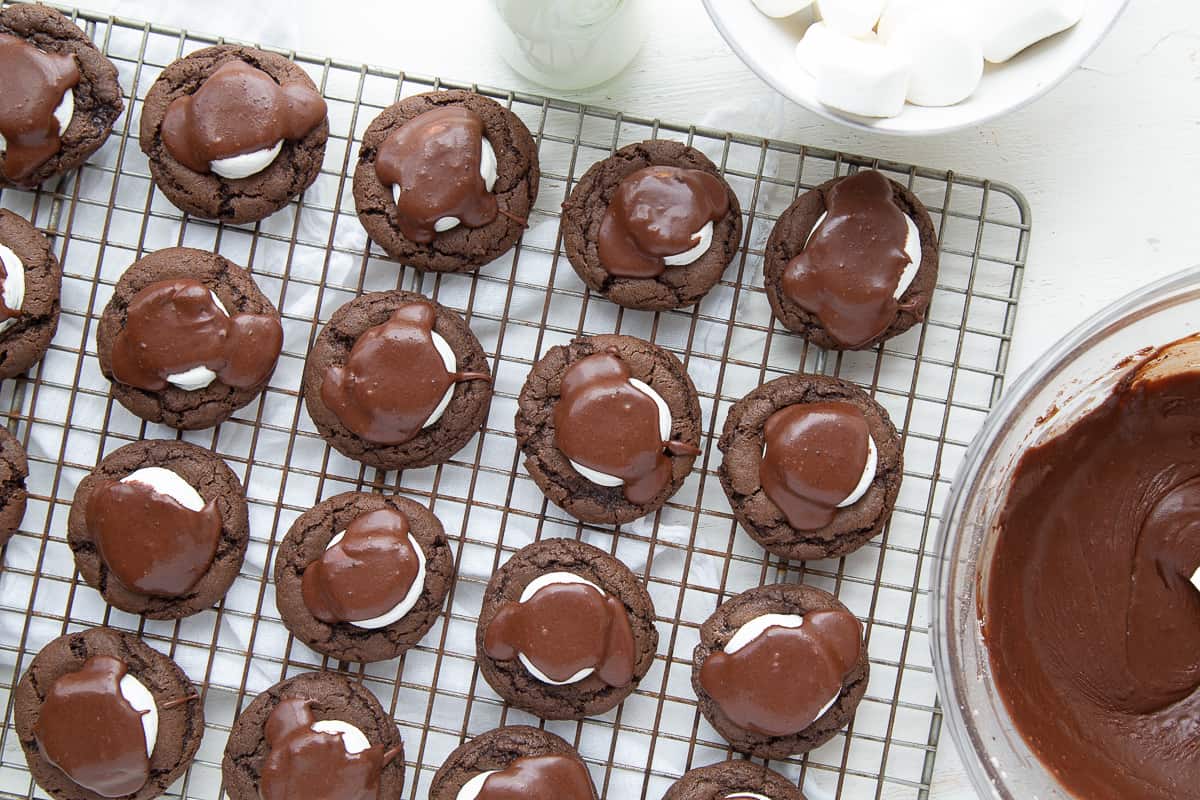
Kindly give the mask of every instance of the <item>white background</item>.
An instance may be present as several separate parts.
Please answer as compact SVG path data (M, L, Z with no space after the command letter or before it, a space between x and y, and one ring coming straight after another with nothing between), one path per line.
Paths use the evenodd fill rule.
M653 23L645 49L628 71L604 86L566 96L650 117L697 123L957 171L1009 182L1023 192L1033 208L1033 234L1009 372L1011 378L1034 362L1057 337L1105 304L1157 277L1200 262L1200 4L1190 0L1137 0L1101 48L1060 87L1028 109L978 129L919 140L889 139L843 130L778 97L734 56L709 22L699 0L646 0ZM85 8L357 62L365 62L496 86L537 90L504 64L496 52L488 0L205 0L85 0ZM946 736L932 795L937 800L972 798Z

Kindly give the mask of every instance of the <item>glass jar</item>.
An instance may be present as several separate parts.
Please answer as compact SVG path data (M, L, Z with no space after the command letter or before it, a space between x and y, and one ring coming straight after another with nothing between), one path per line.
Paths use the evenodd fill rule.
M494 0L503 24L500 33L500 52L507 62L525 77L544 86L561 90L581 89L605 82L623 70L635 57L645 38L642 10L643 0Z

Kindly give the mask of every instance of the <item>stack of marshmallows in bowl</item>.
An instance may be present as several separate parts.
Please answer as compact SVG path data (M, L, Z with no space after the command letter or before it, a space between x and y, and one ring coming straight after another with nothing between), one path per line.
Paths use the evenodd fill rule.
M817 99L829 107L865 117L895 117L903 111L906 102L923 106L950 106L966 100L979 86L986 62L1000 65L1035 43L1073 27L1082 18L1087 0L752 0L761 11L771 17L787 17L815 6L820 18L809 27L795 50L801 67L815 78Z

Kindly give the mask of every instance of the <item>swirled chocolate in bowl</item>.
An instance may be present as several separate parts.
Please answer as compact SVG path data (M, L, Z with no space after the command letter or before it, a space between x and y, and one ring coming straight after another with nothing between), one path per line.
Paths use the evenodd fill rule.
M1158 800L1197 796L1200 779L1200 596L1196 583L1200 557L1200 339L1189 338L1141 355L1123 374L1114 389L1078 419L1065 425L1062 412L1053 418L1063 429L1026 450L1016 465L1001 514L980 610L995 682L1016 727L1039 758L1069 791L1086 800Z

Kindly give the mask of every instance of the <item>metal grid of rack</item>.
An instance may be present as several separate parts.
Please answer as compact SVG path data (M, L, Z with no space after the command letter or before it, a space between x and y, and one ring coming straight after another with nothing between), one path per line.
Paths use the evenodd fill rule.
M208 723L198 759L169 796L219 798L221 754L230 724L255 694L284 677L315 669L341 669L373 689L401 727L408 759L406 797L425 798L431 776L450 750L472 736L501 724L543 724L579 747L603 797L658 798L682 771L733 755L698 713L689 678L699 625L720 602L747 588L774 581L803 581L832 591L864 621L872 668L869 691L850 727L808 756L769 765L795 779L811 800L927 797L941 723L929 653L926 606L935 532L945 494L966 448L1001 389L1030 232L1028 209L1015 189L986 180L719 131L644 119L546 98L285 52L308 71L329 101L331 131L323 172L314 187L283 211L254 226L224 226L184 217L154 188L136 138L141 99L163 67L183 54L224 39L68 10L119 68L128 106L109 141L84 169L34 193L4 190L0 205L25 215L51 236L65 271L60 328L47 358L29 374L0 387L0 406L31 457L30 502L22 529L4 549L0 576L0 797L44 797L31 781L12 722L12 693L21 673L46 641L100 623L134 631L176 660L202 689ZM513 435L516 396L532 363L548 348L582 333L620 332L647 338L679 355L701 394L705 452L684 487L660 513L615 530L581 525L548 503L523 469ZM848 558L801 564L770 559L737 527L716 477L717 441L728 406L761 382L799 370L835 375L862 384L889 410L904 439L906 473L894 518L882 536ZM354 213L349 181L362 132L379 110L403 96L438 88L470 88L504 103L526 122L539 144L542 190L526 234L517 249L473 275L421 274L390 261L368 241ZM376 471L341 457L318 438L298 393L304 354L334 309L362 292L398 287L424 292L465 315L490 356L497 390L485 429L445 465L401 473ZM139 421L112 400L95 356L95 326L119 274L142 254L174 244L214 249L247 267L284 315L285 353L265 395L218 429L185 434ZM617 555L646 581L656 605L660 642L655 665L629 700L602 718L546 724L502 704L474 666L474 625L488 576L515 550L537 538L578 537ZM64 527L75 486L104 454L141 438L183 438L219 452L248 487L252 540L245 564L228 596L215 608L179 622L152 622L111 609L75 575ZM762 285L762 250L776 217L805 189L860 167L878 168L911 188L928 205L941 235L941 274L927 323L870 352L823 353L774 324ZM458 575L439 624L404 658L367 666L333 662L292 639L278 619L270 574L273 551L294 518L321 499L347 489L403 493L431 506L451 536ZM745 240L724 280L694 309L654 314L625 310L589 295L563 256L558 231L559 206L588 166L624 144L651 138L683 140L711 156L738 194L744 213Z

